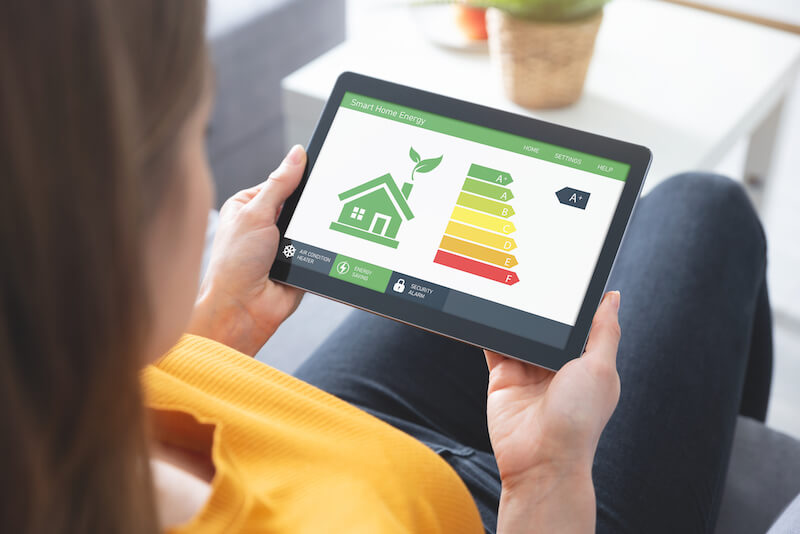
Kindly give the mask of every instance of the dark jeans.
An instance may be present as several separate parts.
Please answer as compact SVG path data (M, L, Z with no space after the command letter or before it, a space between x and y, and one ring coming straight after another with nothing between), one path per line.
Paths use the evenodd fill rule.
M756 214L741 187L722 177L689 173L670 179L641 200L607 287L621 290L621 341L617 360L622 385L620 403L600 439L593 470L597 501L597 531L619 533L686 533L714 531L738 413L764 420L771 381L771 320L765 281L765 238ZM355 312L297 372L297 376L369 412L426 443L454 467L469 488L479 508L487 532L494 532L501 485L488 437L485 417L487 374L483 353L476 348L362 312Z

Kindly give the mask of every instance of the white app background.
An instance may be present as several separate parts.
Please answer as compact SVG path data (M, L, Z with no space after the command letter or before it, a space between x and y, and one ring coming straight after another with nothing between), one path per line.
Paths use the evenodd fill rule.
M574 324L623 188L624 182L352 110L339 107L330 129L286 233L286 237L482 298L570 325ZM517 229L510 235L518 247L510 251L519 263L511 269L521 281L511 286L435 263L434 258L470 167L474 163L511 174L513 182L507 186L515 197L508 202L516 213L508 219ZM424 160L444 155L441 164L430 173L416 173L408 203L415 217L403 222L397 235L399 246L395 249L330 229L330 223L337 220L343 204L338 194L390 172L399 188L410 179L414 164L408 153L412 146ZM555 193L565 187L590 192L590 197L585 210L560 204Z

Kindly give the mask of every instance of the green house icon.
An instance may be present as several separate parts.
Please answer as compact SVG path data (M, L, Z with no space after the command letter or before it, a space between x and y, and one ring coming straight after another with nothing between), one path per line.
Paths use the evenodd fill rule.
M331 229L396 249L399 243L395 238L403 221L411 220L414 216L408 204L407 200L413 187L413 183L405 182L400 191L391 175L387 173L337 195L339 199L344 202L338 220L330 224Z

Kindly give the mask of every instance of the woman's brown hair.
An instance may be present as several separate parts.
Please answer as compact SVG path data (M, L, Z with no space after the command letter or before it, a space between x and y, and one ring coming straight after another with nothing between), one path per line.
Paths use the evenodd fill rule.
M146 424L138 380L150 318L144 252L148 225L172 184L175 147L183 125L199 100L206 72L204 36L205 3L198 0L85 0L78 2L29 0L0 2L0 473L3 497L0 503L0 531L11 533L137 533L158 531L147 452Z

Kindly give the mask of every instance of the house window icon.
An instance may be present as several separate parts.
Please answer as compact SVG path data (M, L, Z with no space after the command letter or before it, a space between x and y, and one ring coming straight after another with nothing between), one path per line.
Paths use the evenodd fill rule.
M365 209L354 206L352 211L350 217L359 221L363 220L364 215L366 210Z

